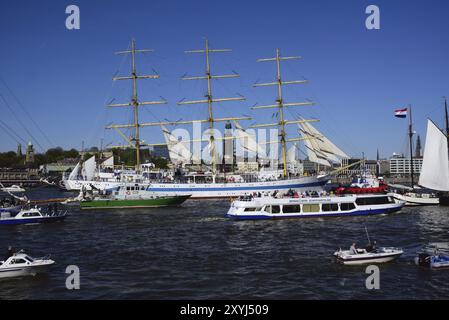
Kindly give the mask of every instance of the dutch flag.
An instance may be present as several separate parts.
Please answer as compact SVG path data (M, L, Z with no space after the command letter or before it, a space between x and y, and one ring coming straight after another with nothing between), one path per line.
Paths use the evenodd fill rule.
M399 109L395 110L395 117L401 118L405 118L407 115L407 108L403 108L405 109Z

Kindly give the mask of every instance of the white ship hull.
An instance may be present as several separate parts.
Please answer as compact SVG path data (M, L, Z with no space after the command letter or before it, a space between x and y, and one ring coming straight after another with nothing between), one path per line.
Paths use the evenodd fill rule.
M147 190L161 196L171 195L170 196L190 194L192 199L219 198L225 198L236 197L259 192L263 193L268 192L279 191L284 192L290 189L300 192L307 191L321 191L328 180L328 177L302 177L293 179L271 181L257 182L225 183L150 183ZM115 188L121 185L121 182L92 181L72 180L66 180L65 184L68 190L80 190L84 186L87 190L92 187L102 190Z
M426 196L417 196L417 194L411 193L405 194L391 193L392 196L397 199L406 202L406 206L415 206L434 205L438 205L439 203L439 198L437 197L432 197L428 195Z

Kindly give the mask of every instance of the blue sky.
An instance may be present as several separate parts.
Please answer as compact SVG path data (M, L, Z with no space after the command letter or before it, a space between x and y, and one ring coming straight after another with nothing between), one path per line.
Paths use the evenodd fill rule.
M242 78L221 80L214 83L214 97L244 95L248 100L217 105L216 116L251 115L255 120L240 123L246 126L254 123L271 121L272 111L250 111L249 106L273 103L276 95L275 88L253 88L251 84L274 80L275 64L256 63L256 58L271 57L278 47L283 55L301 55L303 60L283 63L284 79L309 79L309 84L285 88L285 101L315 100L318 104L313 107L294 108L286 117L292 118L298 115L322 120L317 127L351 156L360 156L362 152L374 159L378 147L383 158L395 152L406 152L406 120L393 118L393 110L412 103L415 129L424 141L427 116L443 126L442 96L449 96L449 4L446 0L416 1L351 0L241 1L119 1L115 0L63 1L46 0L32 1L4 1L0 1L0 76L6 83L0 82L0 92L14 111L15 116L0 98L1 119L20 137L14 139L0 128L0 151L16 150L16 140L34 140L44 149L54 146L81 148L82 140L86 146L116 144L121 141L118 134L103 129L107 123L126 123L132 118L129 110L106 109L105 104L113 99L117 102L126 101L131 94L130 83L112 82L112 75L129 73L129 59L114 55L115 51L126 49L133 36L139 47L156 49L154 53L144 55L137 60L139 73L151 73L154 68L162 77L158 80L147 80L139 82L139 96L142 100L163 97L169 101L169 105L147 108L141 111L143 121L203 118L208 114L203 106L177 106L176 102L182 99L201 99L205 90L205 83L180 81L182 74L198 75L204 72L203 56L183 54L183 50L203 48L205 36L214 48L233 48L233 53L217 54L212 57L212 71L217 74L237 71ZM65 7L71 4L79 5L81 13L81 30L65 29ZM379 5L381 17L381 30L365 29L365 8L370 4ZM144 128L141 135L148 142L163 142L159 128ZM296 128L291 128L288 133L293 136ZM21 104L9 93L9 87Z

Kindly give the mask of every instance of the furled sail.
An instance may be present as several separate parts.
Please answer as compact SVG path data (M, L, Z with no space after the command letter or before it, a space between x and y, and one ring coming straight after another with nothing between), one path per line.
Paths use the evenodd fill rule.
M195 158L189 150L185 145L185 143L178 140L165 126L161 126L163 133L169 152L169 156L172 163L178 164L185 163L189 163L193 160L195 160Z
M308 158L309 161L322 165L331 167L331 164L320 152L315 150L311 143L311 140L304 140L305 148L306 146L306 151Z
M250 134L246 131L239 125L237 121L234 121L235 127L234 133L237 141L240 143L244 150L258 154L259 157L263 157L266 153L265 148L261 145L257 143L256 138L254 134Z
M74 169L71 172L68 178L68 180L76 180L77 176L78 177L80 169L80 163L78 162Z
M306 148L307 154L310 161L326 166L331 166L332 161L336 163L341 162L341 158L350 158L347 154L339 148L315 128L308 122L298 124L298 126L305 139L304 141Z
M448 151L447 138L443 132L430 120L428 120L427 129L426 140L422 167L419 179L419 185L423 186L430 189L441 191L449 191L449 164Z
M298 145L294 144L288 149L287 154L287 162L290 163L294 163L297 159L296 155L297 153L297 146Z
M83 163L82 174L82 175L84 178L84 180L89 181L93 180L96 168L96 165L95 156L93 156L87 160Z

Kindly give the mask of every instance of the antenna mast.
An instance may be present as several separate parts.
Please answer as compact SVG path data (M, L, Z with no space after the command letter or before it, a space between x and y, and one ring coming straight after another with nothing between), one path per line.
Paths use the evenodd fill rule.
M283 170L283 176L287 178L287 156L286 143L291 142L304 140L309 138L298 138L286 139L285 125L294 124L298 124L308 122L316 122L320 120L304 120L306 119L289 121L285 120L284 113L284 108L294 106L311 106L316 104L310 101L302 102L284 103L282 92L282 86L292 84L303 84L309 82L306 80L283 81L281 75L280 61L289 60L297 60L303 58L299 56L282 57L279 49L276 49L276 54L274 58L257 59L257 62L270 62L275 61L276 65L277 73L275 82L255 84L254 87L271 86L277 86L278 95L276 101L276 105L257 106L250 109L258 109L277 108L279 111L279 123L260 124L251 126L251 128L278 126L280 129L281 133L279 134L282 148ZM270 143L278 143L278 140L267 142Z

